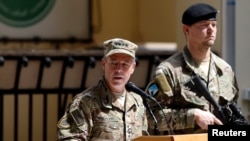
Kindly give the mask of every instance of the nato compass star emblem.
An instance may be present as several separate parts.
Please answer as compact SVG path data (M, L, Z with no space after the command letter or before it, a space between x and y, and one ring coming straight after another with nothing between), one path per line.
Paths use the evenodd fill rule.
M148 88L148 93L152 96L154 96L158 93L159 89L158 85L156 83L152 83Z

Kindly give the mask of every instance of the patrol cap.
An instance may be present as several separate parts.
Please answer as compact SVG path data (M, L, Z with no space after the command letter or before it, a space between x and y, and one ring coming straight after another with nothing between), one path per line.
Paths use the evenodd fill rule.
M109 40L108 40L104 42L104 49L105 47L104 56L106 57L112 55L112 54L121 53L129 55L134 58L135 58L135 54L137 50L138 46L135 44L127 40L119 38L114 38Z
M210 5L203 3L199 3L192 5L185 10L182 16L182 23L187 25L191 25L199 21L204 20L216 20L216 16L219 11Z

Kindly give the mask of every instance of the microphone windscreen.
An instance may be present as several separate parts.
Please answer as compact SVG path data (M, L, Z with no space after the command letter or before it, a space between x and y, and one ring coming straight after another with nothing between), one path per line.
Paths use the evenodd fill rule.
M131 82L127 82L125 86L125 87L128 91L132 91L132 88L134 84Z

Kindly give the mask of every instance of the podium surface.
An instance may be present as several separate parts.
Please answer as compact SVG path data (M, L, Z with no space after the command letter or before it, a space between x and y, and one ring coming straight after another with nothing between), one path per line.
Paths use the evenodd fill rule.
M155 135L151 136L142 136L134 139L133 141L207 141L208 139L208 137L207 133L202 133L198 134L191 134L175 135L158 135L160 136Z

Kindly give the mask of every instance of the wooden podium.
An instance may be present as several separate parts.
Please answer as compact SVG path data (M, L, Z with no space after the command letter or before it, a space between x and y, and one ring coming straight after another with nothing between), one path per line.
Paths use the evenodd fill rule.
M176 135L164 135L166 136L162 135L156 136L157 135L151 136L142 136L134 139L133 141L206 141L208 140L208 136L207 133L202 133L198 134L192 134Z

